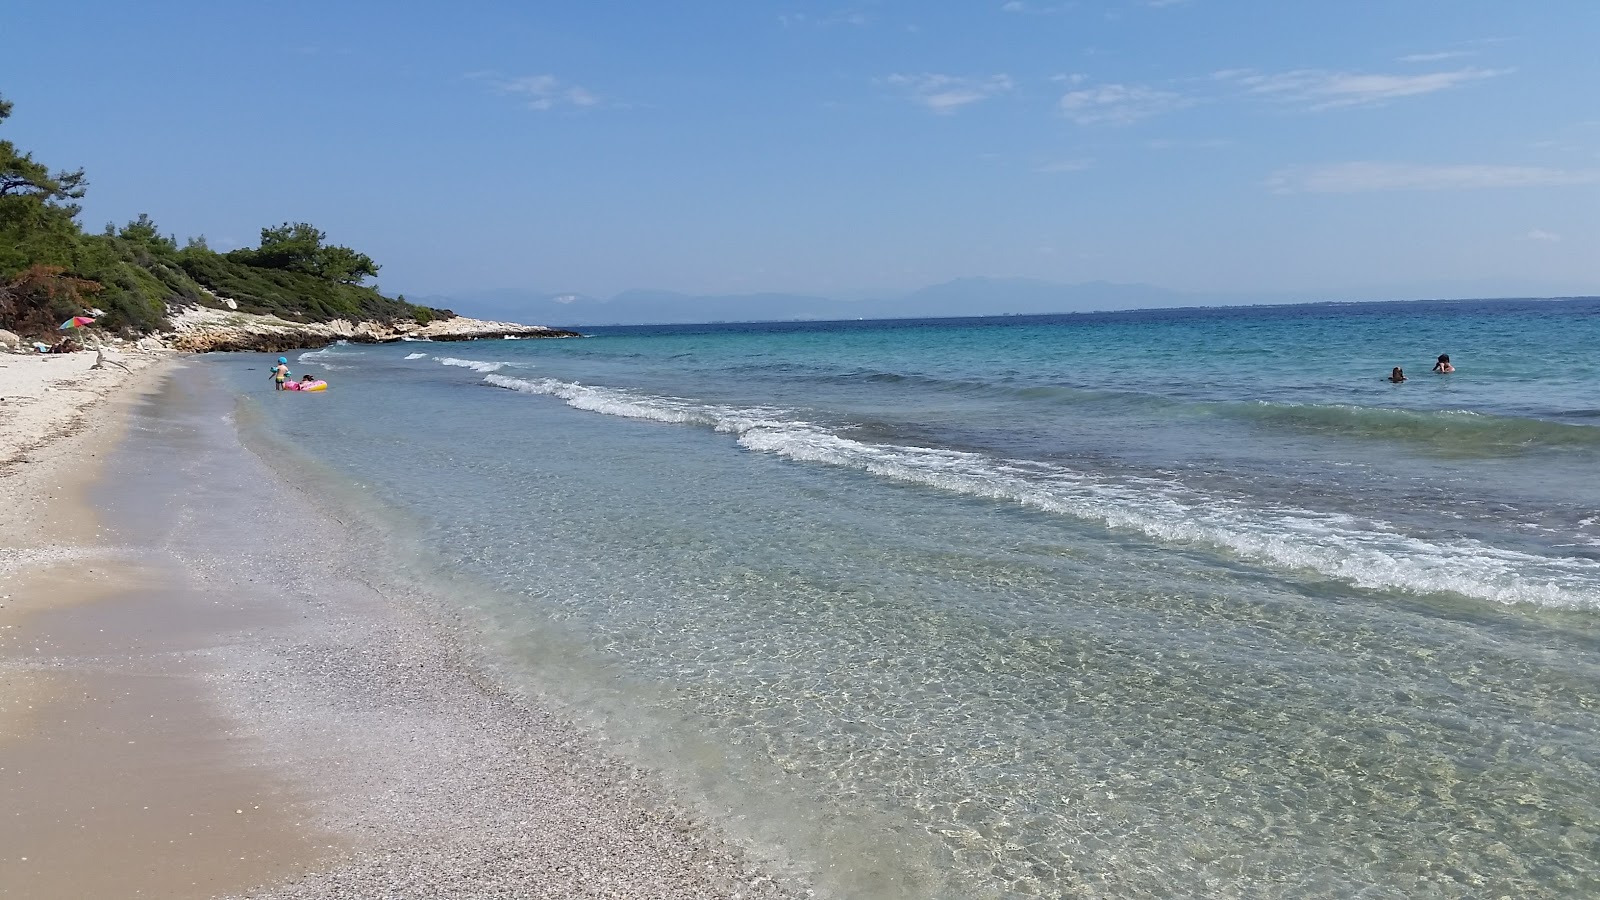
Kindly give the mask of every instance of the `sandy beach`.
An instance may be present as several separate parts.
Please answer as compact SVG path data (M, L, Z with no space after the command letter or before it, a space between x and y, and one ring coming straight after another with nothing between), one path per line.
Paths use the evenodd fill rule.
M371 565L374 530L344 523L239 441L232 398L197 382L180 358L118 355L130 369L91 370L92 353L55 358L0 356L0 471L7 499L0 517L0 897L779 897L806 893L686 811L649 773L629 767L554 710L501 689L468 650L436 599Z

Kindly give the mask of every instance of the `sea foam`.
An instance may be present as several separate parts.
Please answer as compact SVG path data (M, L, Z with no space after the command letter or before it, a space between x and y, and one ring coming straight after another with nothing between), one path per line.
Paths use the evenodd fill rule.
M479 373L489 373L496 372L508 364L501 362L494 362L446 357L439 357L436 361L443 365L466 368Z
M348 343L342 340L317 350L313 350L300 353L297 358L297 362L310 362L323 361L339 355L341 348L348 347Z
M856 469L881 477L1019 505L1139 534L1158 542L1222 552L1250 562L1293 571L1312 572L1368 589L1424 594L1451 593L1507 604L1532 603L1550 607L1600 609L1600 562L1579 558L1548 557L1490 546L1470 539L1439 540L1414 536L1389 523L1290 507L1252 507L1192 490L1178 481L1149 478L1112 479L1053 464L1005 459L964 451L861 442L777 408L738 408L550 379L522 379L489 373L485 382L508 390L558 397L574 408L609 415L707 427L734 435L741 447L797 460Z

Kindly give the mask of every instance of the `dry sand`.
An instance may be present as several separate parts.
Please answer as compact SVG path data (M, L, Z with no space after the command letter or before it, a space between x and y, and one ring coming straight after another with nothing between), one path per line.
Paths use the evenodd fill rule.
M0 897L480 898L485 897L785 897L809 895L804 885L780 879L670 797L651 774L628 767L560 715L498 688L474 662L438 606L351 562L372 534L354 534L304 491L274 475L238 440L230 397L185 377L181 362L130 376L87 371L93 353L48 360L0 356L0 484L0 733ZM261 540L261 534L301 536L296 540Z

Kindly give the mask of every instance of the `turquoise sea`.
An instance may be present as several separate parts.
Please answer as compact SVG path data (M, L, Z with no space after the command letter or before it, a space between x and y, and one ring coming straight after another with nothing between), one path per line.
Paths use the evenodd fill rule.
M450 587L487 663L515 685L549 694L728 828L840 897L1600 897L1600 299L1295 306L944 320L598 328L581 339L343 346L289 355L292 369L329 380L325 395L274 394L264 357L205 357L202 373L238 396L237 417L259 451L301 460L306 474L407 525L415 571ZM1456 374L1429 373L1437 354L1450 353Z

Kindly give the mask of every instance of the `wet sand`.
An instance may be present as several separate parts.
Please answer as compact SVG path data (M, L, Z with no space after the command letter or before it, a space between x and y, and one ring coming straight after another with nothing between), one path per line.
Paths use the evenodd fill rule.
M238 439L233 399L184 377L180 363L168 379L143 379L148 390L99 405L75 432L43 440L3 474L8 494L40 498L0 513L0 788L0 897L772 897L804 894L677 804L649 773L630 768L557 713L501 690L475 662L442 601L375 567L374 530L340 521L306 486L281 478Z
M186 625L194 598L176 589L173 575L112 539L88 495L124 433L128 412L160 382L160 367L142 372L130 390L127 372L90 372L91 354L53 359L3 357L12 377L0 384L11 405L0 435L9 439L2 478L9 501L0 517L0 806L0 896L21 898L148 896L205 898L281 879L324 856L333 838L304 827L287 780L225 736L232 725L208 698L202 671L187 654L208 635Z

